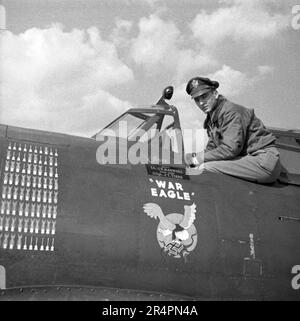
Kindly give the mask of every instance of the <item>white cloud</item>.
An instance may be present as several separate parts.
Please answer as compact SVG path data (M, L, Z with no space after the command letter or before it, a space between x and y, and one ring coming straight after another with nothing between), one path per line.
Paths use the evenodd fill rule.
M223 65L222 68L211 74L206 76L212 79L217 80L220 84L220 93L221 93L229 97L233 97L238 95L242 93L247 89L247 90L252 87L258 82L264 79L269 73L273 72L273 67L265 65L266 66L258 66L255 76L250 76L240 71L234 69L226 65Z
M132 28L133 24L133 22L128 20L117 18L115 20L115 28L114 28L110 37L112 41L116 46L120 47L124 47L129 45L129 34Z
M247 75L226 65L223 65L221 69L218 70L212 74L209 74L208 77L214 80L217 80L220 84L220 92L223 94L227 96L235 96L241 93L242 92L253 83L253 80L247 77Z
M261 1L224 0L224 2L230 6L219 8L211 13L203 10L195 18L190 25L194 36L200 40L205 46L212 47L217 46L219 42L231 39L235 41L242 41L252 42L258 40L263 40L273 38L283 29L289 25L289 17L286 15L277 13L272 15L263 4Z
M0 112L1 123L6 123L44 129L74 133L91 133L104 125L104 121L115 115L111 112L105 114L105 110L114 111L118 114L129 104L121 101L107 92L109 88L119 86L133 79L133 73L119 58L114 44L103 40L96 28L90 28L86 31L75 29L70 32L64 32L61 25L54 25L49 29L30 29L23 33L18 35L6 31L2 36L2 104Z
M158 4L156 3L163 1L161 0L121 0L122 1L123 1L129 5L143 5L145 4L151 6L149 7L153 7ZM116 1L120 1L120 0L116 0ZM111 1L113 0L108 0Z
M161 19L156 15L150 15L150 18L141 18L139 24L139 35L134 41L132 48L132 55L134 60L137 64L156 65L164 59L173 54L177 42L180 34L177 28L174 23L170 22L166 22Z
M265 75L272 74L274 72L274 68L273 66L265 65L261 65L257 67L259 68L258 69L259 75L263 76Z
M187 75L195 75L199 73L203 74L205 72L213 67L217 67L217 61L207 53L203 53L199 52L189 49L179 50L177 54L177 61L174 66L174 68L176 71L176 79L179 81L186 78Z
M153 7L154 6L159 2L162 0L144 0L146 3Z
M162 69L171 73L173 78L179 82L183 80L184 76L193 71L206 70L212 66L216 65L215 60L211 58L211 56L202 52L191 49L186 49L181 46L184 38L180 31L172 21L165 21L156 15L154 14L149 16L149 18L141 18L139 22L139 34L132 42L131 55L136 64L143 66L149 73L153 74L161 72Z

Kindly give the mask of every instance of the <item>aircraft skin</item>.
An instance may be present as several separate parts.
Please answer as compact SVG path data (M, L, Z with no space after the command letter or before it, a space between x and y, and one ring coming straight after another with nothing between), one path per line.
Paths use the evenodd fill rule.
M300 290L294 289L300 282L293 267L300 264L300 187L296 185L276 183L272 185L260 185L225 175L212 173L205 173L198 175L180 175L176 178L152 175L146 165L100 165L95 158L100 142L93 139L0 125L0 211L0 286L3 300L29 298L25 288L48 289L41 298L70 299L70 294L55 294L57 287L96 289L93 295L74 292L74 298L99 299L109 298L150 299L249 300L300 300ZM119 289L113 296L100 289ZM15 290L22 288L23 292Z

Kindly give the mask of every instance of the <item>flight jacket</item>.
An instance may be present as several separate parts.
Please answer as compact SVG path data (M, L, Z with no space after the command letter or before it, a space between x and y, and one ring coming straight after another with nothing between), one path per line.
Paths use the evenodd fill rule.
M252 154L259 150L269 147L275 147L276 137L269 131L266 128L260 119L256 117L253 109L250 109L234 103L226 99L223 95L219 95L216 106L212 112L208 113L204 123L204 127L207 131L209 139L204 154L204 161L226 160L233 159L239 156L244 156L248 154Z

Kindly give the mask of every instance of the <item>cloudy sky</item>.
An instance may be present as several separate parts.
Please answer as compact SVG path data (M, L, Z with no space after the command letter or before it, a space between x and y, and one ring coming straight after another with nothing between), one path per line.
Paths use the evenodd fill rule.
M6 31L1 31L1 46L0 55L1 80L0 123L86 136L92 135L128 108L153 104L158 100L164 87L172 84L176 89L171 103L178 107L183 128L202 127L204 116L185 93L185 87L188 80L195 76L208 76L220 82L219 91L233 101L255 109L256 113L267 126L300 129L300 30L292 27L293 14L292 9L300 0L223 0L219 1L195 0L2 0L0 4L6 8Z

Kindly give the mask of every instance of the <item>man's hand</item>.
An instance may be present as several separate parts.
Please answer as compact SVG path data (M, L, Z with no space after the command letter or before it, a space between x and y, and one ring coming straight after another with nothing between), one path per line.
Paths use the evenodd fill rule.
M186 153L185 156L186 165L189 167L197 167L201 165L202 165L203 161L203 152L199 153Z

